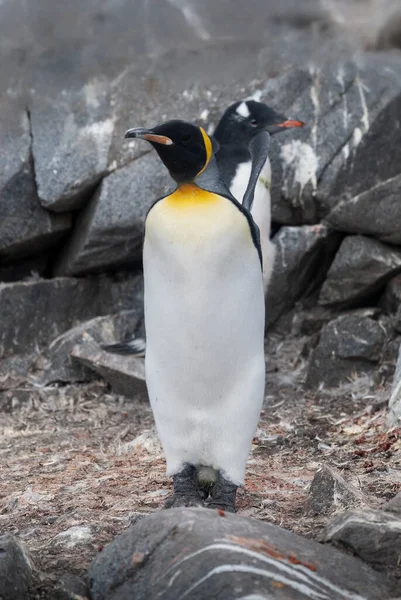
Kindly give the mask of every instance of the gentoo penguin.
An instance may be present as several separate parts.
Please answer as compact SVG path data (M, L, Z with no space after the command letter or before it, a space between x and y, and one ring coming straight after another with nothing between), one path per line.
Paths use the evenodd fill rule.
M232 195L241 203L247 187L251 171L251 157L249 147L250 142L260 131L266 131L271 135L284 131L290 128L303 126L304 122L289 119L263 103L252 100L247 100L234 103L224 113L213 135L215 139L219 142L220 148L216 158L223 178ZM251 213L260 231L260 235L263 260L263 274L265 294L269 283L274 263L275 248L270 239L271 211L271 198L270 194L271 176L271 169L268 156L257 183Z
M153 146L177 185L174 192L156 201L147 214L143 250L145 323L147 342L145 364L148 393L167 464L167 474L173 477L174 493L165 507L200 506L210 490L209 507L235 512L236 487L243 484L246 464L263 401L265 380L264 339L264 296L259 232L248 210L232 196L220 177L213 153L216 145L202 128L176 119L150 129L136 128L127 131L126 137L146 140ZM267 154L268 136L265 132L253 142L254 168L244 200L245 207L251 205L257 178Z
M216 155L218 166L224 181L233 196L241 203L248 184L251 168L251 157L249 147L250 142L260 131L266 131L271 135L285 131L290 128L304 126L302 121L289 119L263 103L252 100L237 101L227 108L217 126L212 137L219 142L220 148ZM269 283L274 263L275 247L270 239L271 205L270 187L271 183L271 168L268 156L255 188L254 200L251 209L251 213L260 231L260 236L263 259L263 274L265 294ZM142 335L137 335L132 340L105 346L105 350L114 353L139 356L145 356L146 343Z

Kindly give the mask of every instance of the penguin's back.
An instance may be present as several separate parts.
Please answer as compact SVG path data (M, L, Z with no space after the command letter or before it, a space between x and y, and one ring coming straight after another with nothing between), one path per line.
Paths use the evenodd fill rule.
M247 216L235 202L188 184L155 204L148 214L144 242L145 316L147 340L146 372L149 395L166 457L168 474L175 474L185 462L221 469L233 482L242 483L246 462L264 395L264 300L262 274L258 251Z

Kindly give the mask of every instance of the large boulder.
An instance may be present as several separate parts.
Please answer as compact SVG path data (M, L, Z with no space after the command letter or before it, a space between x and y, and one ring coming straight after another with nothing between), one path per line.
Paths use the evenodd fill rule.
M314 226L282 227L274 237L273 241L276 249L275 260L271 278L267 291L266 306L266 325L270 326L286 311L291 309L296 301L306 292L317 286L328 269L333 253L337 248L341 239L330 233L326 227L319 225Z
M334 518L327 527L322 537L327 542L331 542L351 550L365 562L382 571L387 570L393 574L401 575L400 560L401 532L401 519L399 514L395 513L369 509L371 510L350 510Z
M167 600L187 599L200 600L207 598L222 600L229 598L252 598L321 600L326 599L346 600L361 598L368 600L390 597L394 588L384 575L375 571L357 559L328 546L323 546L309 539L301 537L274 525L206 509L172 509L150 515L119 536L96 557L89 570L91 592L93 600L143 600L161 595Z
M82 363L72 360L71 353L74 348L90 343L101 344L110 344L117 339L125 339L133 335L142 315L143 309L142 294L137 294L132 299L133 310L125 311L112 315L107 315L103 317L97 317L76 326L62 334L51 342L49 346L37 357L32 365L30 374L36 385L44 386L54 382L63 382L67 383L89 381L94 378L93 370L86 368Z
M29 592L34 576L33 566L27 550L24 544L11 534L0 534L0 598L4 598L4 600L28 600L30 596Z
M109 150L113 133L115 120L110 102L109 82L95 79L90 81L78 92L63 90L57 97L35 94L30 102L30 110L32 126L33 154L38 193L42 206L53 211L61 212L80 208L93 192L96 185L108 170Z
M306 381L307 387L317 387L323 384L327 387L331 387L339 385L355 374L372 373L377 369L377 364L380 360L387 339L385 323L375 320L375 314L368 310L360 310L353 314L343 315L331 321L323 328L318 345L313 351L309 363Z
M394 125L401 100L401 60L390 54L377 55L365 54L358 60L340 60L335 57L329 61L290 71L279 77L268 81L263 89L262 99L273 104L289 115L304 120L308 126L287 136L278 135L273 138L271 151L273 172L272 193L272 217L274 221L287 224L314 223L331 209L344 197L350 198L361 192L369 189L397 174L400 159L398 138L400 134ZM391 159L387 161L385 148L394 148ZM348 174L351 169L351 180Z
M36 349L42 349L59 335L81 322L93 317L130 309L138 304L142 295L142 276L135 276L120 280L110 277L100 276L85 279L67 278L0 284L0 303L2 314L0 321L0 357L18 354L25 354Z
M391 244L401 244L401 231L399 225L401 221L401 175L397 175L357 195L350 200L343 199L336 205L324 221L328 227L344 232L371 235Z
M389 414L388 418L390 426L398 427L401 423L401 349L400 347L396 366L389 402Z
M70 214L54 215L45 210L40 204L36 189L31 149L31 137L29 116L21 101L2 97L0 101L0 135L1 139L0 160L0 262L11 261L30 255L37 254L57 243L63 235L73 226Z
M143 359L137 358L130 356L123 356L110 353L103 350L92 340L87 343L75 346L72 350L71 355L74 361L86 367L99 375L108 382L115 393L123 395L129 398L137 398L145 400L148 399L145 378L145 368Z
M172 184L167 171L161 163L155 152L142 157L105 178L102 182L97 192L77 218L72 236L64 247L56 268L56 275L71 275L111 268L123 264L133 264L141 259L145 217L150 207Z
M327 277L320 292L319 303L325 306L348 307L356 306L362 302L368 302L373 296L381 291L389 280L401 271L401 250L384 244L373 239L362 236L347 236L343 241L328 272Z

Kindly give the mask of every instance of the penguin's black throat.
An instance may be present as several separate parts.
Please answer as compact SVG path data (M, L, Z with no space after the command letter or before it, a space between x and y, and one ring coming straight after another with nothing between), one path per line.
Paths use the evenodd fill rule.
M146 140L154 147L163 163L169 171L172 178L178 183L190 182L203 172L209 162L214 150L212 141L202 128L181 120L173 120L158 125L150 129L140 128L134 128L126 131L125 138L137 138Z

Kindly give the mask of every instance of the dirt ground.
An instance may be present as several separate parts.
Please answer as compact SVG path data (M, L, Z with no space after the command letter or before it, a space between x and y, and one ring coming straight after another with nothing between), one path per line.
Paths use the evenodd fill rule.
M36 567L56 578L66 571L85 578L87 565L101 548L136 520L138 514L160 510L171 489L171 481L166 477L163 455L153 431L153 419L148 403L139 397L131 400L112 395L103 381L91 384L15 392L11 409L0 413L0 531L16 534L27 544ZM401 489L401 431L387 428L385 410L389 395L389 384L375 387L367 377L357 378L337 389L306 393L302 387L306 364L303 354L305 340L272 336L266 350L268 358L267 395L248 466L246 486L238 492L238 513L273 523L309 537L315 537L327 521L327 516L308 515L305 511L308 488L316 470L325 462L339 469L345 479L361 489L371 506L377 507ZM36 598L45 598L45 591L38 592Z

